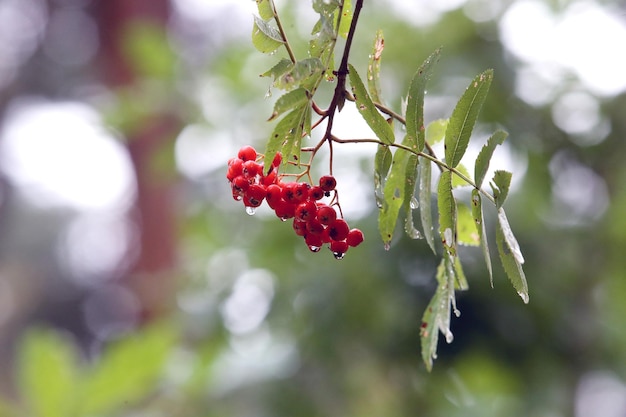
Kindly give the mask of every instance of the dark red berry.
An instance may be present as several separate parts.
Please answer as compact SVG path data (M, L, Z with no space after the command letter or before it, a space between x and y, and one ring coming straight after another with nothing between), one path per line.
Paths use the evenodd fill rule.
M238 158L242 160L243 161L255 161L257 156L257 153L255 149L251 146L244 146L239 150L238 154Z
M297 206L295 213L295 217L303 221L307 221L315 217L317 213L317 207L314 202L309 200L301 203Z
M246 191L247 191L250 186L250 184L246 178L245 179L242 175L238 175L240 176L235 177L232 182L232 187L233 193L237 192L242 194Z
M227 175L226 175L228 180L231 181L236 177L242 174L243 172L243 161L240 159L231 159L228 166Z
M337 216L336 212L331 206L323 205L318 208L317 213L317 217L321 224L325 225L329 225L335 221Z
M325 194L324 190L319 186L315 185L317 186L312 186L309 190L309 199L315 200L319 200L323 198Z
M277 184L270 184L266 189L266 200L271 209L276 209L276 205L283 201L281 196L282 192L282 188Z
M312 252L318 252L321 248L323 244L323 242L320 236L321 235L307 234L306 234L305 238L305 242L309 248Z
M331 240L330 245L329 247L335 258L339 259L343 258L343 257L348 250L349 249L349 245L347 244L345 240L337 241L332 241Z
M283 220L295 217L295 210L296 206L293 204L281 199L275 206L274 208L276 216Z
M244 205L251 207L256 207L260 206L267 193L265 187L258 184L252 184L244 194Z
M306 222L303 221L296 218L294 218L293 224L293 228L297 236L305 236L306 232L307 234Z
M333 176L329 175L325 175L320 178L319 183L320 187L326 192L328 192L334 190L336 186L336 180Z
M311 218L306 222L306 226L307 230L310 234L320 235L324 232L325 228L316 218Z
M348 235L349 231L349 227L346 221L342 219L337 219L328 226L328 234L331 239L335 241L341 241L346 239Z
M253 178L257 175L262 173L262 165L252 160L250 160L243 163L243 175L247 178Z
M356 247L357 246L364 241L364 235L362 231L358 229L354 228L356 229L351 229L348 234L346 240L347 244L352 247Z

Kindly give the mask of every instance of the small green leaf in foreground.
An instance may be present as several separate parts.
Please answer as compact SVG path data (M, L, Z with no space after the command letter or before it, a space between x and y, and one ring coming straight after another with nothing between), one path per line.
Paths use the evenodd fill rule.
M501 207L498 211L498 221L496 231L496 240L499 254L505 271L514 288L525 303L529 303L528 285L522 267L524 260L518 242L514 236L507 219L504 211Z
M261 18L254 16L254 24L252 34L252 43L260 52L267 53L271 53L280 47L284 43L281 36L277 29L271 26Z
M438 207L440 231L441 239L445 249L452 255L456 255L456 202L452 192L451 175L451 171L444 171L440 176L437 193L438 199Z
M491 260L484 221L480 192L476 189L472 189L472 214L479 236L481 247L488 271L491 286L493 289L493 274Z
M475 170L474 177L476 186L480 188L488 169L492 155L497 145L502 144L508 135L506 131L498 130L490 137L479 153L475 162Z
M432 74L433 69L439 58L440 54L439 48L425 60L414 75L409 87L406 112L406 127L409 147L419 152L423 150L425 143L424 108L424 99L426 92L426 85Z

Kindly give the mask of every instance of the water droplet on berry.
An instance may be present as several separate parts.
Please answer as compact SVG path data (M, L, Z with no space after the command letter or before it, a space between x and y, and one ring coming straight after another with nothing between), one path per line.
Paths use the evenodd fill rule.
M246 213L249 215L254 215L256 210L255 209L254 207L247 206L246 209Z
M417 199L416 199L414 195L410 200L410 208L413 209L417 209L419 207L419 203Z
M283 222L287 221L289 219L286 217L280 217L280 220Z
M345 252L333 252L333 256L337 259L339 260L344 258L345 254Z
M313 245L308 245L309 249L313 252L318 252L322 249L320 248L322 247Z
M244 198L240 195L233 195L233 197L236 201L240 201Z

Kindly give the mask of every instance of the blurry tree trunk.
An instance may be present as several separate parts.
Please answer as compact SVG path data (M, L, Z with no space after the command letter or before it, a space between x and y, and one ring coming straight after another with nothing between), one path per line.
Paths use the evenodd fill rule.
M124 283L134 292L141 305L141 321L149 321L167 311L172 304L176 265L174 175L170 172L159 171L154 162L164 149L171 149L171 144L181 124L174 115L161 110L143 116L139 123L127 132L127 145L134 167L138 190L133 216L137 227L139 250L134 264ZM104 82L113 90L134 89L142 80L125 53L124 41L130 26L137 23L148 23L166 32L169 13L169 0L100 0L97 4L96 14L101 34L100 68Z

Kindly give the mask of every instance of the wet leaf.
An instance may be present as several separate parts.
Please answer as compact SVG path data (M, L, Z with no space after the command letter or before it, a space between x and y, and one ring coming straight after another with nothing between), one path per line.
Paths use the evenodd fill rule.
M374 161L374 187L376 203L379 208L382 208L384 195L383 190L385 179L391 166L393 156L391 151L387 145L379 145L378 146Z
M490 185L492 189L496 205L497 208L501 208L507 196L509 191L512 174L509 172L503 170L495 171L494 176Z
M383 116L379 113L366 90L364 85L355 68L349 64L349 77L356 103L356 107L363 118L379 139L386 144L393 144L395 139L393 129Z
M477 157L475 163L475 169L474 177L476 186L480 188L489 167L490 161L496 146L502 144L508 135L509 133L499 130L494 132L487 142L482 148Z
M376 37L375 37L372 50L369 56L368 68L367 72L368 88L371 97L373 101L382 104L380 85L380 71L382 54L384 47L384 39L382 30L379 29L376 33Z
M437 50L427 58L414 75L409 87L407 98L406 119L406 126L408 141L408 146L417 151L422 151L425 145L424 106L424 99L426 92L426 85L432 74L433 69L439 58L440 54L440 49Z
M472 189L472 214L479 236L481 247L488 271L490 284L493 289L493 275L492 266L485 226L480 193L477 189Z
M493 70L487 70L476 77L470 84L458 102L449 120L445 135L445 159L447 164L452 167L456 167L461 160L468 146L471 134L481 108L486 98L493 76Z
M478 246L480 243L480 237L475 224L473 216L470 209L467 205L458 202L457 207L457 240L459 244L470 246Z
M341 14L340 19L338 30L338 35L346 39L351 25L353 14L353 10L351 0L343 0L343 9Z
M258 12L259 12L259 16L265 21L267 21L273 18L274 18L273 6L271 0L256 0Z
M437 193L438 199L438 208L439 220L440 236L445 249L452 255L456 255L456 202L452 193L451 176L451 171L444 171L441 175L439 180Z
M404 198L406 187L406 169L410 154L406 150L398 149L394 154L390 172L384 185L384 195L382 208L379 211L379 229L383 243L389 244L393 236L397 221L400 209L404 203Z
M522 267L524 260L518 242L514 236L507 219L504 211L501 207L498 211L498 221L496 231L496 239L498 250L502 264L506 273L514 288L525 303L529 303L528 285Z
M289 161L299 163L300 161L300 155L301 143L303 135L310 133L310 107L307 102L306 104L295 108L284 116L276 125L270 137L265 151L265 155L274 155L280 151L283 156L283 165L287 164ZM265 161L264 171L269 170L273 158L266 158Z
M256 49L264 53L269 53L273 52L281 46L284 42L280 33L277 29L273 27L261 18L254 16L254 24L252 34L252 42Z
M418 159L418 155L410 154L406 163L405 176L405 189L403 197L404 201L403 203L405 215L405 231L410 238L417 239L422 237L420 232L416 228L413 221L413 209L412 204L419 205L419 203L414 196L416 188Z
M267 121L271 121L285 112L290 110L296 107L304 105L308 103L310 97L308 92L303 88L299 88L285 94L278 98L276 102L271 116Z
M324 66L320 58L306 58L297 62L287 71L277 78L274 84L278 88L286 90L290 90L298 87L302 87L308 90L312 88L323 74Z
M264 77L273 77L274 82L280 77L292 69L294 64L288 59L282 59L270 69L259 76Z
M431 173L432 166L431 161L425 158L422 158L419 164L420 171L419 180L419 197L420 215L424 236L431 250L436 254L433 227L431 205L432 194Z

